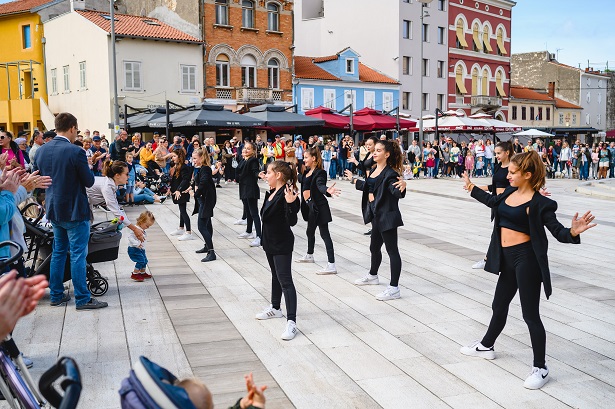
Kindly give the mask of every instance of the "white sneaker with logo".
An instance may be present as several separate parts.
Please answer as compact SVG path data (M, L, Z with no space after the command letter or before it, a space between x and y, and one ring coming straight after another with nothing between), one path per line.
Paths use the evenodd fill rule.
M526 379L524 383L524 387L528 389L532 389L533 390L542 388L548 381L549 377L549 372L548 368L543 368L533 367L530 374Z
M282 311L274 308L270 305L270 306L266 308L261 312L255 315L255 318L259 320L265 320L273 318L282 318L283 316Z
M281 336L282 340L287 340L285 341L291 340L295 337L298 331L295 321L289 320L288 319L287 324L285 331L284 331Z
M484 347L478 339L471 344L460 348L460 352L465 355L479 357L490 360L495 359L495 354L493 345L491 348Z
M472 269L484 269L485 265L486 265L486 261L484 259L477 262L472 265Z
M251 247L257 247L261 246L261 238L259 237L255 237L253 241L250 244Z
M381 293L376 295L376 299L380 301L386 301L395 299L399 299L401 296L399 287L396 287L388 286L386 290Z
M378 275L374 275L366 274L365 276L359 279L355 280L354 284L357 285L377 285L379 284L379 280Z
M184 241L195 240L195 238L193 234L191 233L185 233L177 239L180 241Z
M302 263L314 263L314 258L313 254L305 254L302 258L296 259L295 262Z
M324 269L320 270L315 274L319 275L325 275L336 274L337 272L336 268L335 263L327 263L327 265Z
M256 238L256 233L254 232L250 233L244 232L237 236L237 238L244 239L252 239Z
M180 236L185 234L185 230L183 229L179 229L179 228L169 234L172 236Z

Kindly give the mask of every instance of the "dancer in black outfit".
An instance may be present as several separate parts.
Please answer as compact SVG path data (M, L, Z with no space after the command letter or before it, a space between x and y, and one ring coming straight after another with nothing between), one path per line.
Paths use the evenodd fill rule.
M495 359L494 343L504 328L508 313L509 306L518 289L523 317L529 329L534 358L531 372L525 381L524 386L529 389L539 389L547 382L549 373L545 361L546 333L539 314L541 284L542 282L547 300L552 292L547 254L548 242L545 230L545 226L557 240L563 243L579 244L581 233L595 226L592 222L595 218L589 211L579 218L578 213L572 218L571 228L565 228L556 218L557 203L538 192L545 184L546 169L539 155L534 151L514 155L508 167L508 179L511 185L501 194L496 196L482 190L471 182L468 175L464 172L465 189L471 192L471 196L494 210L495 222L487 257L485 270L499 275L492 306L493 313L487 332L482 340L460 349L462 354L490 359Z
M272 285L271 306L255 316L260 320L283 317L280 306L283 293L286 305L287 323L286 328L281 337L284 340L290 340L294 338L297 332L296 320L297 298L296 290L293 282L291 269L294 240L294 235L291 229L297 222L297 216L300 206L297 188L297 172L294 166L286 162L277 160L268 164L266 174L260 174L268 183L271 189L265 196L261 212L263 226L262 233L262 246L271 269L272 277Z
M190 166L186 164L185 150L181 149L177 149L171 153L172 166L170 170L171 177L170 186L173 202L178 205L180 213L180 221L178 229L171 233L172 236L180 236L179 241L195 240L191 232L191 225L190 218L186 210L190 197L189 190L191 182L193 170Z
M194 179L194 196L196 200L196 204L193 214L198 214L198 228L205 242L204 247L195 253L207 253L206 257L200 261L207 262L216 260L216 256L213 244L213 229L212 222L213 212L217 199L217 195L213 175L219 173L220 166L216 166L214 171L211 167L209 156L201 147L193 151L192 158L193 162L198 169Z
M365 224L372 222L372 230L370 246L371 258L371 265L369 273L362 278L355 281L355 285L379 285L378 270L382 260L381 248L384 242L390 259L391 277L390 284L386 290L375 297L379 300L384 301L400 298L400 291L398 285L401 272L402 262L398 247L397 227L404 225L399 207L399 199L405 197L406 191L406 181L400 176L402 173L403 159L399 144L395 141L380 140L376 143L373 155L376 167L365 180L356 179L356 186L357 190L367 191L368 202L363 215Z
M258 181L260 170L255 148L252 143L246 142L243 148L242 153L243 160L241 161L236 169L236 174L239 181L239 195L243 205L243 211L247 218L247 224L246 231L237 237L242 238L253 239L249 246L256 247L261 246L261 221L258 212L258 201L260 197L260 189L258 185ZM253 224L255 229L255 236L252 231Z
M306 168L303 174L299 175L299 179L301 183L301 193L302 197L301 208L302 215L307 224L306 232L308 243L307 255L295 261L305 263L314 263L315 230L318 227L326 248L328 260L326 268L316 273L322 275L331 274L336 274L335 260L333 244L329 230L328 225L332 220L330 208L326 197L330 197L339 196L341 190L335 187L335 181L331 187L326 186L327 178L327 174L322 165L322 159L320 151L317 147L310 147L304 153L304 163Z
M359 170L361 170L367 178L371 172L376 165L373 159L373 154L376 142L380 140L373 135L365 140L365 146L368 152L367 156L362 160L358 160L353 156L347 160L351 163L355 164ZM368 192L364 191L362 197L361 208L363 214L368 202ZM364 235L370 235L373 229L369 229ZM351 177L346 172L346 176Z

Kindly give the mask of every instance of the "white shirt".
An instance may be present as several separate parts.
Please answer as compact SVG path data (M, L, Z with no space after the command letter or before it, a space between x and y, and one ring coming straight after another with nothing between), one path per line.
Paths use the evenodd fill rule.
M146 240L146 235L147 235L146 231L137 225L137 227L143 234L144 239L142 242L136 237L135 233L132 229L128 229L127 237L129 245L129 247L135 247L139 248L144 249Z
M132 224L126 215L126 213L121 209L117 200L117 187L113 179L103 176L101 177L95 177L95 181L93 186L89 188L86 188L86 192L90 206L90 207L104 203L116 217L123 217L123 222L126 227Z

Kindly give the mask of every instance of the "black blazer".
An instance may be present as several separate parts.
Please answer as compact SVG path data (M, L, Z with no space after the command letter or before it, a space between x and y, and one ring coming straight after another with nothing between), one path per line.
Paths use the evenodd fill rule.
M320 226L328 223L332 221L331 211L326 197L332 196L327 191L327 173L322 169L315 169L312 174L310 188L309 187L310 195L310 199L313 204L318 210L318 214L316 220L316 225ZM299 180L302 185L302 187L309 169L304 172L305 173L299 175ZM302 195L301 199L304 203L301 206L307 206Z
M258 160L256 157L252 157L245 160L240 161L236 170L236 176L239 182L239 195L241 200L246 199L260 199L260 189L258 185L258 177L260 170Z
M374 189L374 200L373 205L374 211L374 215L371 221L381 231L385 231L396 228L404 225L399 207L399 199L405 197L406 191L402 192L397 188L392 185L398 181L399 174L393 169L387 165L376 178ZM367 185L364 180L357 179L356 184L356 189L367 193ZM363 214L365 224L369 223L368 212L366 207Z
M196 200L196 204L194 208L193 214L198 213L199 218L213 217L214 213L213 212L217 199L217 195L211 167L207 166L201 166L195 176L194 185L196 187L194 196Z
M180 171L180 175L176 176L174 172L170 182L170 189L171 193L178 191L183 192L190 187L191 180L193 172L193 168L191 166L183 164ZM189 202L190 198L190 193L182 193L180 199L176 200L173 195L173 202L176 204L181 204Z
M268 204L268 200L274 190L266 192L261 211L262 229L261 245L266 253L272 255L276 255L289 254L293 252L294 242L294 235L291 229L297 222L297 216L300 206L299 197L292 203L286 203L284 188L280 188Z
M548 299L552 292L547 254L548 242L544 227L546 227L557 240L563 243L580 244L580 236L572 237L569 228L565 228L556 218L557 203L535 191L529 205L529 221L531 244L540 268L545 294ZM514 187L509 187L501 194L496 196L482 190L475 186L470 193L472 197L495 210L495 222L490 244L487 254L485 270L498 275L501 270L502 250L500 235L498 206L511 194L518 189Z
M369 153L364 160L360 161L357 167L360 170L365 174L365 177L368 177L371 172L376 164L373 159L372 153ZM364 213L368 202L368 191L363 191L362 195L361 204L361 208Z

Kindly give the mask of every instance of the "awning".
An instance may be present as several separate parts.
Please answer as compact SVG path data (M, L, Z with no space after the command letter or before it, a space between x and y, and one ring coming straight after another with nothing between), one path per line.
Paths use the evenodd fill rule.
M469 46L468 45L465 39L463 23L461 25L457 25L456 30L457 39L461 45L461 46L466 48Z
M500 78L500 81L496 81L496 87L500 97L506 97L506 93L504 91L503 84Z
M180 128L203 129L205 130L217 128L221 129L236 128L247 128L263 126L263 121L254 118L248 117L225 110L222 105L218 105L203 103L203 104L191 107L191 108L173 113L170 118L170 123L174 129ZM149 122L150 128L162 128L166 127L166 118L163 117Z
M306 111L304 115L311 117L323 120L325 121L325 127L338 129L342 130L346 130L350 128L350 118L346 116L335 113L332 109L320 106L314 109Z
M493 131L493 127L487 123L471 118L452 115L454 116L443 116L438 118L438 132L489 132ZM435 118L433 119L428 119L423 121L423 132L435 132Z
M298 128L311 127L322 127L326 124L324 120L302 115L287 111L285 106L265 104L251 108L249 112L241 116L260 121L264 127L275 132L291 132Z
M477 50L482 51L483 48L480 37L480 33L478 29L476 27L473 31L473 39Z
M369 108L364 108L354 112L353 119L353 125L355 130L364 131L387 130L396 129L397 125L397 117L385 114L381 111L379 111ZM416 122L410 120L399 118L399 123L400 129L404 129L411 128L416 126Z
M462 94L467 94L467 90L464 83L463 77L462 75L460 76L456 76L456 84Z
M493 50L490 44L490 41L489 32L484 32L483 35L483 42L488 52L493 52Z
M504 40L501 34L497 36L497 43L499 50L502 55L507 55L507 53L504 44Z
M599 132L600 131L592 127L578 128L570 128L566 127L564 128L553 128L552 131L553 133L568 134L566 133L575 134L595 134ZM607 136L609 135L607 132Z
M149 130L149 121L166 121L166 108L156 108L156 109L145 111L147 112L141 112L134 114L128 116L126 120L127 127L129 131L133 132ZM173 113L172 109L170 112Z
M612 138L615 137L615 129L613 130L607 131L606 133L606 137Z

